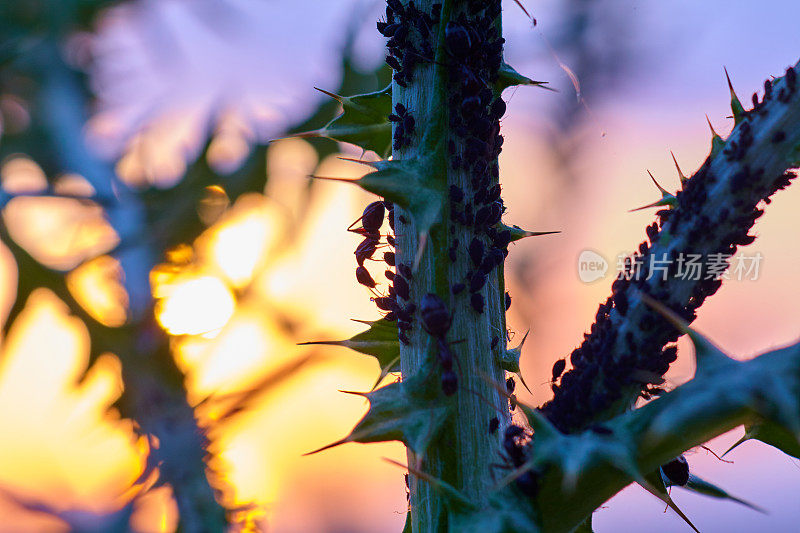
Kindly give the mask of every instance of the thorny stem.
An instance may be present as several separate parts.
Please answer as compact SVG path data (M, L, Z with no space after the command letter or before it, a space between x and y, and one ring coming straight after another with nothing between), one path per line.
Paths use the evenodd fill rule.
M719 257L725 266L738 247L750 244L755 240L748 232L776 191L788 186L794 174L788 170L797 166L800 141L800 92L795 71L799 64L787 70L786 76L765 82L764 95L760 102L753 94L754 110L735 115L737 125L725 142L714 132L711 155L676 195L675 206L658 212L658 220L647 228L647 238L633 258L629 279L617 279L612 286L612 296L599 308L595 323L581 346L574 350L569 359L573 368L562 376L560 384L554 387L555 398L541 407L545 414L561 431L571 432L630 408L642 392L659 383L676 356L674 344L679 333L642 302L641 293L649 294L691 322L705 299L715 293L723 282L707 267L714 257ZM696 276L679 272L681 256L685 260L693 256L702 258L700 266L706 265ZM658 270L669 265L669 271Z
M417 457L409 450L409 464L421 466L422 470L453 485L475 502L484 502L494 481L491 464L500 462L498 437L509 422L508 402L491 383L503 383L505 374L498 362L498 355L506 346L502 263L489 271L487 284L471 292L469 272L478 271L468 252L470 242L476 238L488 252L497 240L487 234L487 225L474 222L475 213L484 205L473 198L498 184L496 130L455 132L453 117L464 117L464 77L492 76L491 69L481 63L487 42L473 42L470 53L455 57L445 44L445 23L457 20L460 27L480 27L478 17L497 14L493 27L497 27L500 10L499 1L481 2L446 0L441 6L441 19L432 48L436 50L436 61L420 61L413 69L413 77L392 83L393 104L402 103L415 119L417 133L408 143L396 142L402 132L395 131L394 160L427 160L426 179L440 184L445 192L455 187L463 193L463 201L453 202L444 194L441 222L434 225L427 239L421 238L409 215L398 207L395 212L398 264L414 265L420 247L425 246L411 284L411 301L418 305L425 294L435 293L445 302L452 317L452 324L446 338L455 354L458 391L445 401L452 402L452 416L437 440L432 443L424 457ZM411 476L411 510L413 531L447 531L446 511L441 496L428 484ZM401 367L404 380L421 372L438 372L436 341L422 328L418 312L408 334L409 344L401 344ZM489 91L487 100L474 115L489 120L489 103L495 99L489 88L491 79L477 81L475 91ZM416 1L418 10L435 16L439 4L431 0ZM414 27L413 17L396 13L391 21ZM488 430L493 417L500 419L500 431L493 434ZM472 203L470 221L463 221L465 203ZM484 309L479 313L471 303L472 299L484 301ZM488 156L474 153L474 145L486 148ZM461 282L467 286L453 295L453 287ZM497 124L497 117L491 117L491 124ZM418 42L404 46L420 46ZM498 44L497 57L502 53Z

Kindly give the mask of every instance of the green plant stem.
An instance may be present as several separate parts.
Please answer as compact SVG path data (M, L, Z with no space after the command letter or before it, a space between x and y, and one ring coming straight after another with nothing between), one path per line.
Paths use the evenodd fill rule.
M486 310L480 315L470 308L468 291L454 297L449 289L453 284L464 279L470 260L464 249L475 234L467 228L458 225L455 233L449 232L449 206L445 196L442 208L443 222L433 226L411 283L411 300L418 303L426 293L437 293L449 307L453 320L447 338L457 359L455 367L459 382L458 393L446 401L452 402L452 416L437 439L432 443L424 457L418 457L409 450L409 464L421 466L422 470L453 485L475 502L484 502L494 482L490 465L499 461L499 437L509 422L508 403L491 382L502 384L506 375L497 362L496 352L505 348L504 299L501 268L481 292L486 302ZM426 179L441 183L446 191L451 184L460 187L468 199L472 197L471 177L462 170L455 171L450 168L445 147L452 139L461 151L460 141L446 127L451 106L459 104L447 99L446 70L442 64L449 60L443 49L444 26L452 12L457 11L463 2L444 1L436 64L424 63L417 67L413 81L405 88L393 83L393 105L401 101L414 115L420 133L410 147L393 152L395 160L429 160ZM427 483L411 475L411 510L413 532L447 531L447 521L443 498ZM410 345L401 345L401 367L404 380L421 372L438 371L435 341L420 327L418 317L414 328L410 333ZM407 225L399 221L403 211L396 210L397 261L413 265L421 245L419 234L406 213ZM456 261L450 262L447 249L457 238L462 247ZM499 433L489 434L489 422L495 416L501 421ZM416 6L431 13L434 0L421 0ZM495 349L490 348L493 336L500 339Z

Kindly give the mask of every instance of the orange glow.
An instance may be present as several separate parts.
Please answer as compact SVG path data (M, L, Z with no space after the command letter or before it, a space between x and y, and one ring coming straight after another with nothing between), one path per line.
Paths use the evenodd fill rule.
M121 283L121 270L118 261L109 256L101 256L78 267L67 275L67 286L78 302L90 315L101 323L111 327L118 327L126 322L126 307L127 295Z
M188 276L154 288L154 294L159 300L156 310L156 315L159 322L172 335L186 335L211 334L224 326L233 314L235 306L234 296L225 283L215 276L203 275L198 277Z

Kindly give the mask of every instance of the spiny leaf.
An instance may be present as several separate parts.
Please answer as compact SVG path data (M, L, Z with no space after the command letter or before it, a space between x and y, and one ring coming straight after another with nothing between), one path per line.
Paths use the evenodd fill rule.
M744 442L748 440L755 439L777 448L785 453L794 457L800 459L800 442L788 431L781 426L773 422L766 420L761 420L745 425L745 432L742 438L731 446L722 456L723 457Z
M695 377L714 372L718 368L734 365L739 363L725 354L708 339L691 328L686 321L671 310L645 293L638 293L643 302L660 314L682 333L688 335L695 347L696 367Z
M380 442L396 440L401 441L419 456L423 456L429 444L435 437L450 415L451 406L442 400L440 387L433 372L427 372L423 369L416 375L404 381L394 383L368 393L353 393L367 398L371 404L369 410L347 437L309 453L316 453L349 442Z
M347 347L360 353L375 357L380 367L380 375L373 388L373 389L391 372L399 371L400 350L398 338L397 324L384 319L370 322L365 322L370 328L348 339L336 341L315 341L299 343L301 345L330 345Z
M380 91L349 97L345 97L320 89L316 89L338 101L343 106L343 112L321 129L306 132L298 133L298 137L326 137L337 141L350 143L359 146L365 150L371 150L383 157L388 156L391 147L392 127L388 117L391 112L391 85Z
M693 474L689 474L689 480L683 488L691 491L697 493L720 499L727 499L745 506L762 513L767 513L764 509L749 502L732 496L718 486L704 480Z
M630 212L634 212L652 207L667 206L670 208L674 208L677 204L677 197L670 193L659 184L648 169L647 172L651 179L662 195L662 198L653 203L630 210Z
M511 236L511 242L517 241L527 237L531 237L554 234L561 233L561 231L556 231L536 232L524 230L517 226L508 226L504 224L499 224L497 228L500 231L509 231Z
M445 194L443 190L430 186L437 181L428 177L423 169L428 168L427 161L384 160L375 162L356 161L375 168L375 172L369 173L358 179L354 180L316 176L311 178L348 182L359 186L365 190L394 202L408 212L413 219L422 241L426 237L432 226L439 221L441 214L441 207L445 200Z
M536 86L555 92L555 90L544 85L549 82L537 81L533 80L521 74L508 64L503 62L498 73L498 78L494 85L494 91L498 94L509 87L521 85Z
M687 180L688 179L683 173L681 169L673 152L671 150L670 153L673 159L675 166L677 170L678 174L681 184L684 184Z
M777 376L773 374L766 374L754 384L755 390L753 394L754 400L752 408L764 418L772 421L794 436L796 440L800 442L800 399L793 384L788 383L784 376Z
M525 388L531 393L521 374L520 365L520 360L523 346L531 330L528 330L525 334L519 345L515 348L505 350L499 354L499 363L502 369L516 374Z
M730 91L731 101L730 103L735 125L738 125L743 119L745 115L745 111L738 97L735 92L728 72L725 66L724 69L728 85Z
M560 433L538 410L530 409L525 412L534 431L533 453L529 461L535 467L550 465L559 469L562 476L563 490L569 492L574 490L581 472L587 471L604 463L612 466L632 479L644 483L644 478L636 463L633 443L623 435L615 433L601 434L590 430L579 434L567 435Z
M725 145L725 142L720 135L718 135L710 121L708 115L706 115L707 122L712 134L710 158L716 157L723 149Z

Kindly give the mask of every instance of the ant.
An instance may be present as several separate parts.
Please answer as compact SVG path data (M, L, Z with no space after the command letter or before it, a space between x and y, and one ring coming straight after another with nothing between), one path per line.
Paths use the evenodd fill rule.
M446 396L452 396L457 390L458 386L457 377L453 369L454 356L445 340L446 335L452 322L451 316L441 298L434 294L428 292L422 299L420 306L420 313L423 327L437 342L438 356L442 371L441 382L442 390Z

